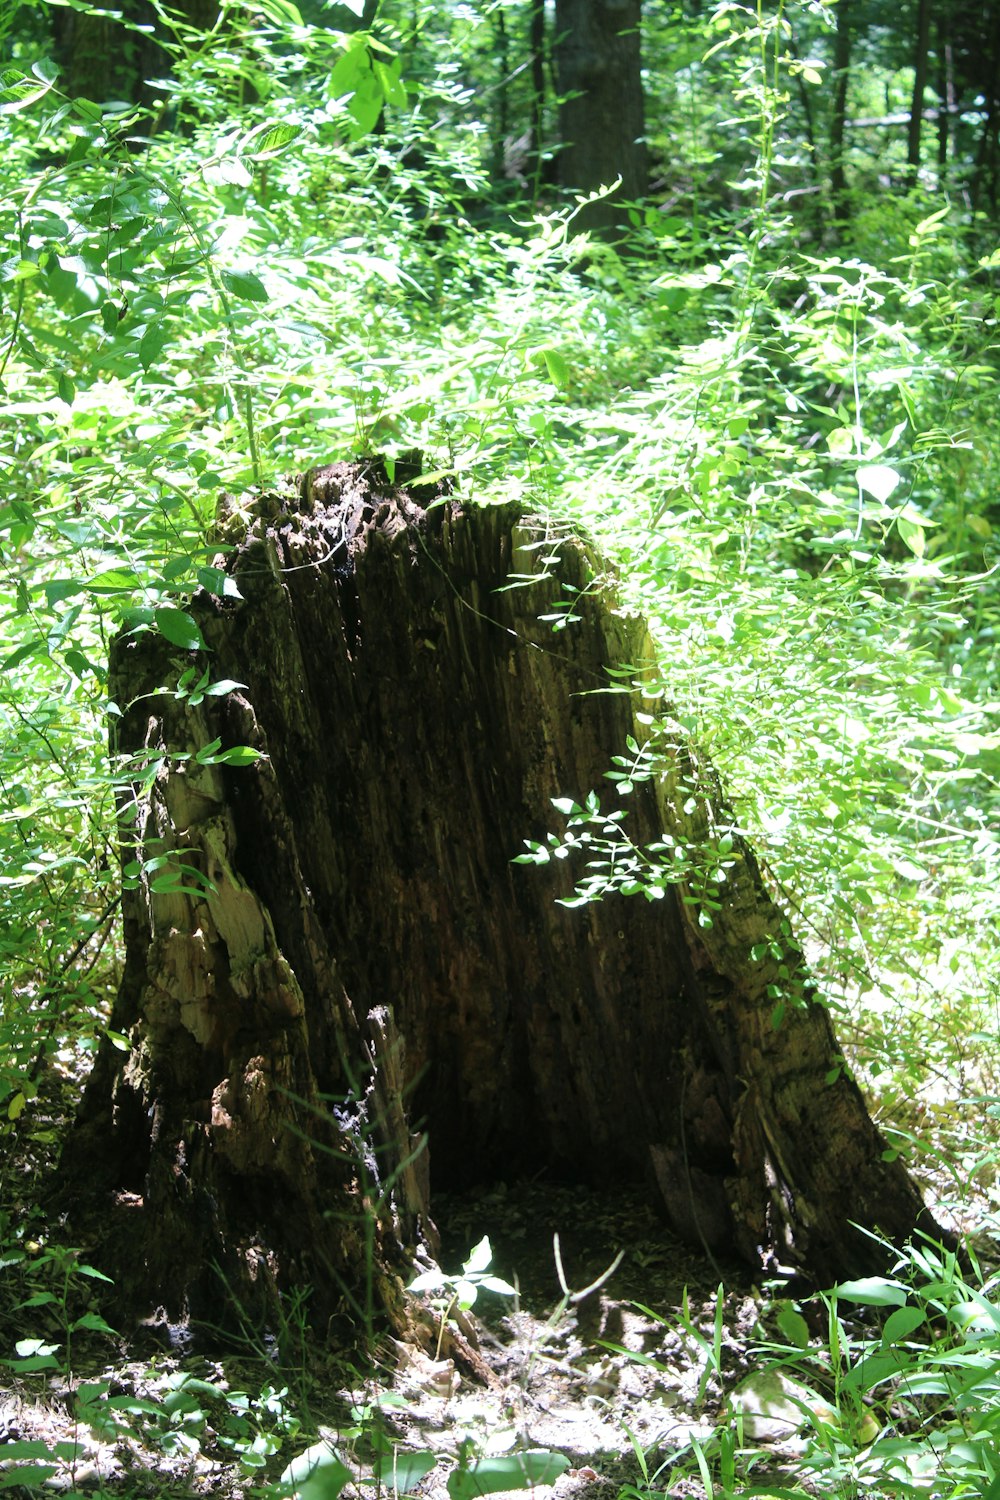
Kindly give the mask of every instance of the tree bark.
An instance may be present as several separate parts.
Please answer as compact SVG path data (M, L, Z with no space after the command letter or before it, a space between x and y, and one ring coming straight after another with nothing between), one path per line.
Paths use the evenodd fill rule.
M985 103L985 114L971 183L971 201L974 209L996 211L1000 181L1000 10L993 6L987 34L979 36L978 66L976 70Z
M921 161L921 133L925 94L928 77L928 55L930 38L931 0L918 0L917 21L917 34L915 40L914 63L914 81L908 129L907 158L911 181L915 184L918 178Z
M736 1252L758 1268L794 1267L825 1283L880 1263L869 1228L900 1242L925 1216L918 1192L869 1119L785 919L766 892L752 852L736 835L725 858L718 843L730 821L713 775L662 713L655 727L637 716L652 649L644 623L618 610L601 561L583 540L513 507L473 509L442 499L426 511L375 463L313 470L292 496L263 498L253 516L234 516L227 571L242 599L198 595L191 605L207 650L185 654L155 633L119 635L111 652L116 754L127 759L125 932L127 964L111 1027L131 1049L102 1048L63 1167L66 1181L84 1172L105 1233L105 1257L137 1303L220 1322L220 1306L249 1307L298 1281L314 1287L314 1310L369 1330L376 1314L405 1323L398 1271L421 1239L433 1246L428 1186L462 1185L542 1172L587 1183L649 1182L674 1230L699 1245ZM557 799L599 790L604 811L621 810L633 846L668 845L703 854L654 901L619 894L572 909L573 861L514 864L526 837L544 845ZM631 741L655 745L657 772L621 798L605 773ZM222 697L191 690L203 673L240 684ZM224 765L216 757L242 745L261 753L253 765Z
M949 159L949 141L952 116L955 112L957 103L951 31L950 7L945 3L936 17L937 90L939 102L937 125L939 181L942 185L946 181Z
M648 188L641 67L641 0L557 0L554 56L560 99L559 123L562 146L557 161L558 181L564 186L588 194L622 179L617 193L582 210L576 221L582 228L608 231L623 220L623 203L643 196Z
M531 68L532 117L528 157L533 202L537 203L545 171L543 156L547 92L546 81L546 29L544 0L530 0L529 25L529 45Z
M845 163L845 134L853 33L852 0L841 0L837 7L833 65L834 91L830 131L831 192L834 220L842 229L850 221L851 209Z
M65 93L98 102L114 99L125 100L152 109L163 104L164 93L149 86L151 81L169 76L171 65L169 54L159 41L158 18L148 0L125 0L116 10L84 7L54 8L52 15L54 49L62 71L61 86ZM179 0L172 10L182 24L208 32L218 19L218 0Z

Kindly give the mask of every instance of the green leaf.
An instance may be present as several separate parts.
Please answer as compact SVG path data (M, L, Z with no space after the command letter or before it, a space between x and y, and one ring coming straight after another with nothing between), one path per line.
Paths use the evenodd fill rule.
M467 1275L474 1275L483 1271L490 1265L492 1258L492 1251L489 1237L485 1235L472 1250L463 1268Z
M375 129L382 111L384 98L381 87L373 73L369 72L359 84L348 105L348 113L355 122L351 130L352 139L359 140Z
M569 374L568 366L565 359L558 349L550 345L546 345L531 351L529 357L532 363L536 365L544 365L548 376L552 383L558 387L564 387L568 384Z
M936 211L921 221L915 226L911 240L911 245L917 239L937 230L952 211L949 205Z
M241 155L247 156L256 161L273 158L283 153L291 143L302 134L302 127L290 124L271 124L256 128L240 140L238 148Z
M836 1296L859 1304L875 1306L890 1306L903 1307L906 1302L906 1291L901 1283L882 1277L875 1276L844 1282L834 1287L833 1291Z
M386 103L399 107L406 107L408 102L406 85L401 80L402 59L397 56L388 63L374 62L374 69Z
M113 1286L113 1279L89 1264L81 1264L76 1267L76 1274L83 1276L89 1279L97 1280Z
M469 1468L458 1468L448 1477L447 1488L451 1500L471 1500L490 1494L529 1489L541 1484L552 1484L568 1468L568 1459L562 1454L538 1450L531 1450L522 1453L485 1457Z
M248 765L264 758L263 753L249 746L242 745L233 747L220 753L215 759L216 763L239 767Z
M115 1336L115 1330L97 1313L86 1313L72 1323L72 1331L83 1329L108 1335Z
M491 1275L484 1275L479 1282L480 1288L504 1296L515 1296L515 1289L512 1285L501 1278Z
M437 1455L430 1450L410 1450L394 1447L390 1453L380 1457L373 1467L374 1478L381 1486L387 1486L391 1495L403 1495L413 1489L437 1464Z
M900 538L913 554L919 558L924 556L925 548L925 530L934 525L931 521L919 513L913 505L908 503L896 516L896 528Z
M72 1444L60 1444L38 1439L15 1439L4 1443L2 1450L4 1462L65 1457L72 1458L74 1450ZM59 1448L70 1448L70 1453L59 1453Z
M145 330L139 344L139 359L144 371L148 372L151 367L155 366L162 351L168 342L169 336L168 330L164 323L158 322L149 325Z
M447 1283L447 1279L440 1270L432 1270L420 1274L408 1284L407 1290L415 1292L431 1291L443 1289Z
M255 0L255 8L282 27L292 26L300 29L304 24L300 9L290 0Z
M0 70L0 113L13 113L27 108L45 95L51 87L51 81L31 79L15 68L9 67Z
M170 643L188 650L204 649L204 643L199 627L189 613L174 607L163 606L156 609L154 613L154 621L156 628Z
M242 599L236 580L226 573L224 569L206 566L196 568L195 575L199 584L208 592L217 596L239 600Z
M906 1305L896 1309L886 1320L882 1333L882 1343L887 1346L905 1339L925 1325L927 1320L925 1310L911 1305Z
M884 504L888 501L900 483L900 475L886 464L860 465L855 473L860 488Z
M40 639L35 639L22 645L0 662L0 671L8 671L12 670L29 657L33 655L44 651L45 643Z
M351 39L346 51L338 60L331 71L327 85L327 91L330 98L337 99L352 95L361 85L370 73L370 64L367 51L360 36Z
M283 1490L290 1489L297 1500L336 1500L352 1477L351 1471L344 1465L336 1451L328 1442L320 1441L309 1448L290 1463L280 1476L279 1484Z
M799 1349L804 1350L808 1348L809 1342L809 1329L805 1319L792 1305L786 1302L781 1302L777 1316L777 1323L780 1331L790 1344Z
M209 184L220 186L233 186L246 189L253 183L253 175L249 166L237 155L228 155L205 163L202 167L202 175Z
M47 606L50 608L68 598L76 596L84 590L85 586L80 580L72 579L61 579L44 583L43 588Z
M267 303L269 298L266 288L257 276L250 272L222 271L221 278L223 285L232 295L240 300L261 303Z
M15 1342L15 1351L20 1358L47 1357L53 1354L61 1346L57 1343L48 1343L40 1339L23 1339Z

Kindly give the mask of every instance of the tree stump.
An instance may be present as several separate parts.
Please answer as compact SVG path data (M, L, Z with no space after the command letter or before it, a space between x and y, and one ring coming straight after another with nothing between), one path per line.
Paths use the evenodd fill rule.
M428 1189L540 1173L589 1183L648 1182L673 1229L697 1245L734 1251L758 1268L792 1267L823 1283L871 1269L879 1255L866 1227L899 1242L926 1218L919 1193L870 1120L784 918L767 893L751 850L733 834L717 784L659 706L659 723L642 716L641 674L654 655L643 621L623 615L601 582L605 570L585 541L513 507L470 508L442 496L425 508L377 462L314 469L289 497L270 496L226 524L234 541L224 567L239 596L197 595L190 608L208 649L187 653L154 632L120 635L112 645L113 750L131 769L123 804L126 968L111 1025L131 1047L102 1047L65 1161L111 1209L104 1253L133 1303L218 1322L224 1305L247 1309L295 1282L312 1286L315 1310L369 1329L377 1315L405 1324L398 1273L420 1239L433 1243ZM598 792L607 811L623 806L631 844L716 852L715 910L690 872L655 900L618 894L572 909L573 860L524 865L513 860L560 822L551 802ZM657 735L657 773L620 799L605 775L630 740L639 747ZM261 753L249 766L218 759L238 745ZM216 696L204 688L228 679L240 685Z

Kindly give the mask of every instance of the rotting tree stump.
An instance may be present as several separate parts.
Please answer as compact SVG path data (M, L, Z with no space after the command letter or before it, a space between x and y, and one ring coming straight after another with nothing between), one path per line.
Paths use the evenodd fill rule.
M397 1274L421 1239L434 1246L427 1185L456 1186L541 1172L593 1184L646 1180L681 1236L764 1267L794 1266L821 1283L872 1269L880 1252L865 1227L899 1242L919 1226L936 1231L915 1187L874 1126L751 851L738 837L712 926L699 925L697 901L679 884L655 902L617 895L575 910L556 904L573 890L571 863L513 864L526 839L545 840L555 797L615 796L604 776L629 736L644 741L641 688L620 685L653 656L645 624L615 609L588 544L547 525L514 507L469 508L442 496L426 509L375 462L314 469L287 498L266 496L249 516L232 516L226 569L241 598L197 595L191 606L208 651L185 653L156 633L120 635L113 644L114 752L131 764L134 781L122 808L126 867L143 866L124 891L126 968L111 1025L131 1049L102 1048L66 1156L66 1174L85 1173L108 1226L102 1253L132 1305L217 1323L226 1304L247 1310L285 1284L309 1284L320 1315L406 1323ZM655 779L637 783L626 804L629 839L702 845L729 821L712 775L677 734ZM243 685L224 696L174 696L179 674L191 666ZM251 766L213 764L203 748L215 741L262 752ZM567 615L558 633L541 617Z

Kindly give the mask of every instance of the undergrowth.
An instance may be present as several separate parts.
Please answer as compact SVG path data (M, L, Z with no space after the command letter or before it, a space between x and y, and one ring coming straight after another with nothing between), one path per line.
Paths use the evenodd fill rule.
M816 982L893 1149L905 1150L961 1224L992 1228L997 1207L998 820L996 254L983 249L983 225L920 183L858 214L850 237L830 248L789 217L782 120L798 77L781 18L724 6L708 38L687 22L671 87L690 125L689 212L637 207L628 237L614 246L577 234L574 205L537 195L510 212L491 200L488 175L445 44L410 43L423 72L408 83L395 48L281 18L280 6L217 58L185 27L173 27L178 129L153 134L123 107L67 98L29 36L2 82L0 126L9 190L0 218L3 305L0 530L0 1112L8 1143L50 1131L38 1097L48 1069L76 1070L102 1033L117 977L115 775L105 755L108 638L116 629L158 630L180 647L192 644L191 591L226 587L210 532L218 500L334 457L417 449L472 502L516 501L593 534L608 556L624 606L649 618L658 655L644 670L649 740L625 747L591 802L553 809L553 846L590 821L580 891L601 897L635 782L658 773L658 731L678 725L719 771L732 812L807 949ZM636 1449L642 1498L694 1481L708 1494L997 1495L1000 1320L993 1272L916 1245L889 1279L833 1290L807 1308L774 1303L746 1360L778 1377L792 1445L780 1458L753 1438L753 1406L735 1398L717 1341L687 1331L719 1389L714 1428L677 1451ZM222 1375L170 1370L138 1396L76 1373L75 1342L112 1336L99 1311L98 1276L74 1250L6 1218L1 1256L19 1335L5 1359L18 1383L59 1376L79 1428L195 1457L211 1433L250 1481L286 1462L283 1494L332 1495L349 1481L406 1492L431 1470L377 1433L381 1398L357 1404L338 1443L307 1429L304 1392L283 1378L235 1388ZM725 78L743 113L741 184L713 215L712 99L697 79L726 26ZM446 1481L453 1500L552 1478L544 1460L491 1471L468 1449ZM6 1444L2 1458L32 1466L28 1488L58 1475L75 1488L78 1447ZM657 898L656 856L648 851L634 897ZM309 1478L289 1450L310 1436ZM844 1316L859 1305L886 1315L879 1322Z

